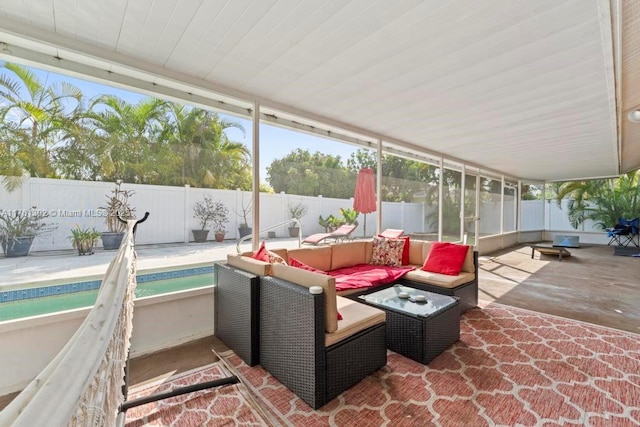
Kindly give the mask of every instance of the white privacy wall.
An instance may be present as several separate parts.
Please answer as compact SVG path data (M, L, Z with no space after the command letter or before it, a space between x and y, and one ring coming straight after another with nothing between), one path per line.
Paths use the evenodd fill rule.
M71 229L78 225L82 227L94 227L99 231L106 231L103 211L99 208L106 205L108 196L115 187L114 183L36 178L26 178L21 187L10 193L0 186L0 210L29 209L48 212L49 217L45 221L58 226L52 232L37 238L33 243L32 251L71 249L71 244L68 238ZM144 185L123 183L120 189L135 191L130 201L139 219L148 211L150 215L144 226L138 229L136 239L137 244L184 242L192 241L191 230L199 228L198 220L193 217L193 205L207 195L223 203L229 210L229 221L226 225L226 239L237 239L242 209L250 205L251 193L238 190L218 190L184 187ZM302 218L303 236L324 231L318 223L319 216L325 218L332 214L340 218L340 208L352 208L354 199L340 199L282 194L272 194L260 193L261 230L266 229L289 219L288 206L303 202L308 208L308 213ZM422 203L382 203L386 219L382 228L402 228L407 231L430 231L423 218L430 212ZM369 237L375 233L378 212L366 216L366 232ZM362 236L364 232L364 215L358 217L359 226L354 236ZM287 225L283 225L274 230L278 237L288 236ZM250 226L252 217L250 212L248 218Z
M75 225L94 227L99 231L106 231L103 214L99 208L106 205L108 196L115 187L114 183L34 178L27 178L19 189L9 193L0 186L0 210L11 209L34 209L46 211L49 215L48 221L58 226L54 231L35 240L32 251L70 249L69 232ZM226 226L226 239L237 239L242 206L249 206L252 193L235 190L218 190L195 188L130 184L126 183L120 188L136 192L130 200L138 219L147 211L151 214L144 227L138 229L136 241L140 244L187 242L192 240L191 230L199 227L197 219L193 218L193 205L207 195L223 202L229 209L229 221ZM340 217L340 208L351 208L354 200L279 194L260 193L260 218L262 231L289 219L288 206L303 202L308 208L308 213L302 218L303 236L324 231L318 223L319 216L325 218L331 214ZM520 230L574 231L567 218L567 200L563 201L560 209L554 201L533 200L521 202ZM437 208L420 203L405 203L383 202L382 228L400 228L408 232L437 233L437 224L431 225L424 219ZM480 220L480 235L497 234L500 230L500 203L484 201L481 205ZM505 230L515 230L514 202L505 203ZM366 215L366 235L370 236L375 234L378 212ZM358 218L359 225L354 235L359 238L364 235L365 216L361 214ZM590 220L576 231L589 232L600 232ZM278 237L288 236L287 225L282 225L274 230ZM251 226L251 213L248 217Z

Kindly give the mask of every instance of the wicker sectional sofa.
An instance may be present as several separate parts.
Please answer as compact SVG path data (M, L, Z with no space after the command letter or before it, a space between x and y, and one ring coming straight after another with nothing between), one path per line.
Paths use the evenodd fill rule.
M250 365L259 363L282 383L314 408L318 408L386 364L385 312L356 301L358 296L393 284L337 292L335 278L327 274L309 271L283 264L272 264L254 259L248 254L228 255L226 264L216 264L216 335ZM462 312L476 306L478 297L477 274L477 252L469 250L462 270L458 276L448 276L419 270L430 250L431 242L411 241L409 251L409 262L418 269L404 275L399 282L412 287L460 298ZM370 241L354 241L323 246L294 249L271 249L287 262L293 258L318 270L329 271L370 262L374 244Z

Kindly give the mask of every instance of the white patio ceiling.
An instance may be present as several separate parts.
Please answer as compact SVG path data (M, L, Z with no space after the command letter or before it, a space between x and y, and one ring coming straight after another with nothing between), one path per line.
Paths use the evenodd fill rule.
M525 179L558 180L615 175L640 166L640 125L625 120L629 110L640 107L640 59L637 33L640 4L622 0L622 14L608 0L404 0L345 0L329 1L301 0L112 0L90 1L64 0L0 0L0 50L4 59L92 75L97 78L195 100L218 99L247 108L252 104L232 99L255 100L270 111L282 111L358 133L374 141L380 139Z

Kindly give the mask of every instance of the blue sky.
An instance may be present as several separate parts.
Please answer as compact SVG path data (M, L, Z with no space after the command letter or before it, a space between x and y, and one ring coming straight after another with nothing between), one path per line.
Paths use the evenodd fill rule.
M297 148L308 150L312 153L318 151L333 155L339 155L345 164L351 153L356 151L356 147L330 140L273 126L262 124L260 130L260 182L266 182L266 167L275 159L281 158ZM34 68L28 66L44 84L45 81L54 82L67 81L79 88L88 99L101 94L112 94L134 104L146 96L134 92L79 79ZM251 149L252 141L252 124L250 120L218 112L221 116L240 123L247 130L244 136L241 131L236 129L229 129L228 135L231 140L242 142Z

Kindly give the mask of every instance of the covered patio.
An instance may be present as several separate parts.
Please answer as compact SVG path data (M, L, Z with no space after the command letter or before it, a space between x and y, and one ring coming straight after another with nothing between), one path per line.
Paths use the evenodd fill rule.
M0 56L4 59L241 117L251 121L253 250L261 240L260 175L262 153L275 148L261 144L260 124L287 128L368 150L376 159L377 214L374 229L400 228L383 209L383 155L427 164L437 183L428 190L437 195L434 208L437 240L443 240L445 215L443 204L446 172L453 172L460 194L453 222L460 237L469 233L480 252L479 286L483 309L492 302L638 334L640 326L637 258L613 256L613 248L584 239L582 247L561 263L552 257L532 258L527 242L550 241L558 230L546 229L542 209L534 227L522 228L521 195L525 185L619 176L640 166L640 64L633 54L640 43L640 8L631 0L469 2L465 1L387 3L348 1L327 5L311 1L150 2L142 4L113 0L93 4L66 0L15 2L0 7ZM132 377L136 383L211 363L211 348L222 345L209 335L193 343L141 356ZM139 247L140 261L156 265L182 258L186 262L224 260L226 255L186 244L173 247ZM14 276L37 275L60 277L54 253L47 259L31 256L24 266L10 265ZM108 255L91 257L81 274L100 274ZM483 218L481 206L490 199L494 214ZM638 417L635 400L624 411L628 418ZM481 233L482 225L492 223L491 232ZM482 192L482 179L494 190ZM212 289L203 298L213 299Z

